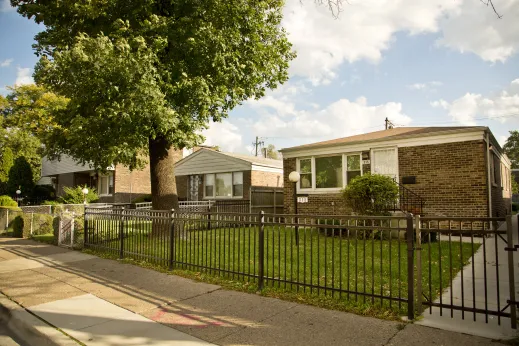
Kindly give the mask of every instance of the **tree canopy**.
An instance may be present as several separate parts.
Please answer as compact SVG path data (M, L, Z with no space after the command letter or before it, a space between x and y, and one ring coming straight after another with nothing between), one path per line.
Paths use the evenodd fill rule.
M511 165L513 169L519 168L519 131L517 130L512 130L514 131L509 131L510 135L506 141L503 147L504 150L511 162Z
M200 131L206 128L211 120L218 121L226 117L229 111L245 100L262 97L267 89L274 88L288 79L288 63L295 55L281 25L283 0L238 1L218 0L114 0L79 2L72 0L53 1L23 0L12 0L19 13L45 25L45 30L36 36L35 51L41 58L35 69L35 80L58 94L69 99L66 109L55 118L56 124L49 136L47 151L54 154L66 153L84 162L89 161L97 168L103 169L113 164L122 164L134 168L141 167L146 156L150 157L153 195L175 195L165 204L154 199L154 208L169 208L176 203L176 191L170 150L193 146L203 141Z

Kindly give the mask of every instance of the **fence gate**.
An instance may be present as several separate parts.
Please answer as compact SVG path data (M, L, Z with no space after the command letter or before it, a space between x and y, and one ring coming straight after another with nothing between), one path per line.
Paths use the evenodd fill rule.
M59 218L58 242L59 247L60 246L72 248L74 245L75 234L74 226L75 222L74 215L66 214L67 213L62 213Z
M416 282L417 309L420 313L424 310L424 321L442 316L453 319L452 324L457 320L472 320L476 322L494 323L510 325L513 329L517 329L514 262L514 254L519 246L517 241L518 230L512 230L512 218L509 214L506 218L464 218L416 217L416 239L417 277L423 279Z

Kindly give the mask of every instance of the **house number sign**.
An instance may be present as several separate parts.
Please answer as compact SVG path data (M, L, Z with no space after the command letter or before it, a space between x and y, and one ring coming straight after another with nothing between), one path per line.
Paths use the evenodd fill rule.
M368 159L366 160L362 160L362 163L365 165L370 164L370 160Z
M298 197L297 198L297 202L300 203L308 203L308 198L307 196L301 197L302 196Z

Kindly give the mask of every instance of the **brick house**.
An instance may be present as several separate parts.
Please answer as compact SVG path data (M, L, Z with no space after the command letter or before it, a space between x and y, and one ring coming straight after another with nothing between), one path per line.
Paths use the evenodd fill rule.
M66 155L62 155L61 160L50 160L43 158L42 162L41 177L50 177L58 197L64 194L63 188L66 187L82 186L86 185L97 190L100 198L99 202L112 203L129 203L136 198L151 194L150 168L148 163L142 170L137 170L131 171L122 165L116 165L108 168L107 173L103 174L97 171L92 166L79 164L71 157ZM191 150L178 151L178 160L190 154Z
M413 196L414 202L405 205L405 211L417 213L416 202L424 203L420 213L424 215L463 216L472 217L503 216L511 212L511 197L510 162L488 127L407 127L390 129L283 149L284 187L284 202L285 212L290 213L294 212L294 185L288 178L290 172L297 170L301 177L297 187L297 195L307 197L307 203L298 203L298 213L325 214L350 214L339 191L355 177L369 172L387 175L395 179L399 184L401 199L403 195Z
M202 200L249 200L251 187L283 187L283 164L281 160L275 160L252 156L227 153L206 149L201 149L178 162L175 166L177 189L179 200L195 201Z

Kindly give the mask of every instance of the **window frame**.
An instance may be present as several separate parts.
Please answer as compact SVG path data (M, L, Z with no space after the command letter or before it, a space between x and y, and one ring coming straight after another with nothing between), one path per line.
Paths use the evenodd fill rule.
M203 179L203 199L212 199L216 200L217 199L221 200L228 199L243 199L245 193L244 186L245 188L244 179L244 171L233 171L229 172L225 172L209 173L203 174L204 178ZM216 196L216 174L231 174L231 197L225 196ZM234 187L235 185L234 180L235 174L239 173L242 177L242 196L234 196ZM206 184L208 175L213 175L213 195L209 197L206 193Z
M296 171L301 174L301 166L300 161L311 159L311 188L301 188L298 182L296 189L297 193L312 193L316 194L321 193L337 193L347 186L347 156L359 156L360 160L360 165L361 177L364 173L362 158L362 152L358 151L353 151L355 152L338 153L323 155L303 156L296 159ZM327 157L333 157L336 156L340 156L342 161L342 168L341 172L342 176L342 186L333 188L317 188L316 181L316 158Z

